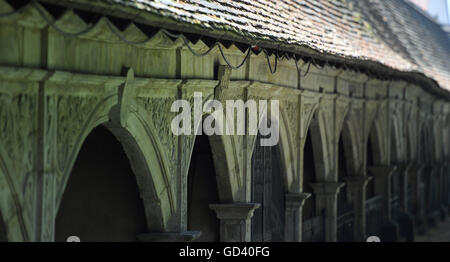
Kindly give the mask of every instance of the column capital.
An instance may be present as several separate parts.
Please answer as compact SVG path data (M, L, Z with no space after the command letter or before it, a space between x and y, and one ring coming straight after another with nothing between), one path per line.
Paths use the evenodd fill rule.
M255 210L261 206L257 203L232 203L230 204L209 204L210 209L214 210L218 219L220 220L220 238L221 242L249 242L251 232L250 221L253 215Z
M375 176L387 176L389 177L393 175L397 170L398 169L397 166L393 165L389 166L374 166L368 167L368 170Z
M337 196L340 190L345 184L340 182L323 182L319 183L314 183L310 184L313 189L315 194L320 195Z
M285 204L286 209L291 210L297 210L304 205L305 201L312 195L308 193L289 193L285 195L285 200L286 206Z
M234 203L232 204L210 204L209 207L216 212L217 218L221 220L248 220L252 217L255 210L260 207L260 203Z
M306 200L312 195L308 193L287 193L285 196L285 241L290 242L298 242L302 240L302 208Z

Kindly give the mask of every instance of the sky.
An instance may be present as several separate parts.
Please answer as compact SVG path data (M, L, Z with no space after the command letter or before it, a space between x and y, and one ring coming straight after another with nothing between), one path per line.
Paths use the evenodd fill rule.
M438 21L443 24L450 24L450 16L449 18L450 10L450 0L410 0L420 7L425 10L427 10L430 15L434 17L437 17Z

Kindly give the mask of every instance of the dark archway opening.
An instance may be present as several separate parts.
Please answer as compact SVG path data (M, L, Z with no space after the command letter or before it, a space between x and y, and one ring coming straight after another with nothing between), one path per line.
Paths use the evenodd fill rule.
M431 212L431 208L429 204L430 194L430 176L431 170L430 166L431 162L429 149L428 146L427 136L425 128L422 128L420 133L419 154L419 159L421 163L424 167L421 172L420 177L420 188L419 193L420 191L419 199L421 207L422 206L425 217ZM422 221L424 227L426 221Z
M284 241L285 220L285 195L283 173L280 162L281 156L278 146L268 147L261 147L260 142L261 136L258 136L252 158L252 202L261 204L260 208L256 209L252 219L252 242L280 242Z
M305 201L302 212L302 219L303 223L302 234L302 242L320 242L325 241L324 228L324 210L318 212L316 205L316 197L313 189L311 185L312 184L316 183L315 163L312 139L311 135L309 130L307 136L305 143L304 149L303 170L303 191L312 195Z
M376 177L368 169L367 174L370 179L366 187L366 236L377 236L381 235L381 231L383 226L383 197L376 194L375 183L376 185ZM371 131L369 138L367 142L366 165L367 169L371 167L376 165L375 157L375 153L373 150L375 147L374 140L375 142L375 135L374 131Z
M400 175L398 171L391 176L391 213L393 220L398 220L400 213L400 200L401 186ZM397 140L394 123L392 121L391 125L390 146L391 144L390 157L392 165L399 165L398 152L399 150Z
M354 215L353 206L350 199L348 197L348 189L346 184L341 189L338 195L338 229L337 236L338 242L353 242ZM341 134L338 146L338 181L344 183L346 182L348 175L347 168L347 164L343 139Z
M1 213L0 214L0 242L8 242L6 228L6 226Z
M214 165L213 156L208 136L204 135L201 135L196 137L190 164L188 179L188 230L195 231L199 231L203 234L195 241L208 242L216 242L220 240L220 223L216 216L215 212L209 208L209 204L215 204L219 203L218 190Z
M99 126L92 131L85 141L80 151L67 184L56 219L55 237L56 241L65 241L70 236L77 236L84 242L126 242L137 241L136 236L147 232L147 228L144 207L134 173L133 173L128 159L119 141L104 126Z
M371 172L367 172L367 175L371 177L371 179L368 183L366 187L366 199L370 199L374 197L375 197L375 179L372 173ZM373 150L372 142L371 139L368 139L367 146L366 165L367 168L371 167L375 165Z

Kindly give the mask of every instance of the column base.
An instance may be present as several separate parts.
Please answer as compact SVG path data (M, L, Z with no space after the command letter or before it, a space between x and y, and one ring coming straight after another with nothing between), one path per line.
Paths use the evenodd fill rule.
M414 218L411 214L407 212L404 212L399 215L398 223L399 227L400 238L403 239L408 242L413 242L415 238L415 227Z
M193 241L201 236L201 232L199 231L186 231L188 232L184 232L178 233L179 232L167 233L156 233L142 234L137 236L137 239L141 242L189 242Z
M384 224L381 230L381 234L380 238L382 242L397 242L400 240L399 233L399 228L398 224L394 221L392 220L390 220Z

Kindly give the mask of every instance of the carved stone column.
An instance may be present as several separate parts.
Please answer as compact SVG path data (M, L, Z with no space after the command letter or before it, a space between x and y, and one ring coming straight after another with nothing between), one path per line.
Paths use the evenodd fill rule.
M410 200L408 201L412 201L414 210L408 210L414 213L414 215L418 216L419 215L423 215L424 211L423 210L423 206L422 202L420 198L421 194L421 175L423 168L424 170L424 165L413 164L408 167L407 171L408 173L409 181L411 181L411 185L412 195Z
M439 199L435 199L437 198L435 197L439 198L439 185L436 186L436 181L439 181L439 178L440 168L436 166L432 166L427 170L430 170L428 176L429 174L429 181L427 186L428 188L428 198L426 203L424 204L429 206L429 208L426 212L426 217L427 221L430 226L435 226L438 221L440 214ZM432 187L435 186L437 187Z
M393 242L398 241L399 237L399 228L397 223L392 220L391 207L391 178L397 170L397 166L375 166L367 168L373 174L375 181L375 191L377 195L381 195L383 198L383 212L384 224L382 228L381 237L383 242Z
M410 176L413 176L414 170L417 168L415 163L400 165L398 174L399 176L400 190L399 194L400 198L399 209L398 217L396 219L398 223L399 227L400 233L407 241L414 241L415 235L415 224L414 217L411 212L414 210L409 210L409 201L411 201L408 191L410 186Z
M412 199L409 201L413 201L413 207L415 208L414 213L415 226L417 227L420 233L424 233L426 229L425 211L424 202L424 191L422 183L422 179L423 173L425 169L425 165L420 165L416 164L409 169L409 174L411 182L412 190Z
M350 178L346 179L346 183L353 202L354 212L354 241L358 242L362 242L366 240L366 204L365 206L366 198L366 188L367 184L373 177L364 176L355 178Z
M340 190L344 185L344 183L332 182L323 182L319 183L311 184L317 199L317 206L316 204L318 210L325 210L325 241L330 242L337 242L337 202L338 194Z
M439 201L441 213L441 217L444 221L447 218L448 214L448 203L447 194L448 196L447 189L446 170L447 166L444 162L440 167L439 174L439 186L440 192L439 197Z
M312 195L307 193L301 193L297 194L286 194L285 199L286 204L285 205L286 212L285 217L285 242L301 242L302 238L302 208L306 199L307 199Z
M394 173L398 168L395 166L375 166L367 168L373 174L375 181L375 194L383 196L384 205L383 206L383 216L386 222L391 219L391 178Z
M255 210L260 207L260 204L250 203L236 203L232 204L212 204L208 206L216 212L217 217L220 221L220 242L251 242L251 219Z
M400 187L399 197L400 205L399 204L401 211L402 211L406 213L408 212L408 189L409 169L414 165L412 164L404 164L406 165L402 165L398 166L398 171Z

